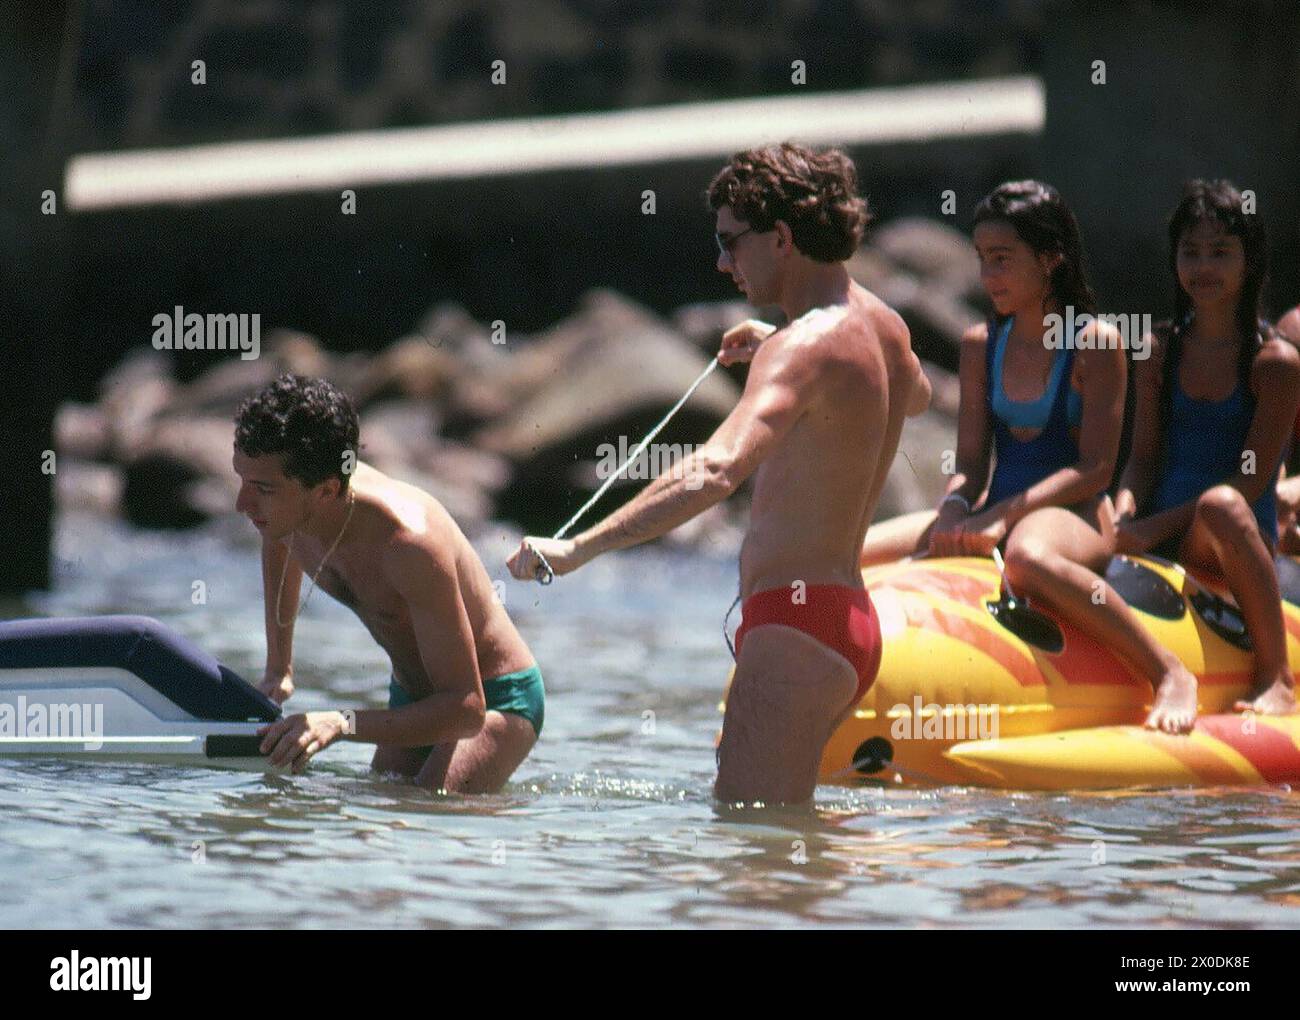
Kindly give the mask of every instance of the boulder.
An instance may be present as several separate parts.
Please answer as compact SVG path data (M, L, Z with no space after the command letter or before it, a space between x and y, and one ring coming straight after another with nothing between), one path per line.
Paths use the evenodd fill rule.
M580 311L540 340L538 349L520 352L530 363L519 371L538 383L504 418L472 437L479 448L504 456L515 466L512 478L497 500L497 513L533 531L553 531L591 492L571 484L575 463L599 458L598 447L603 443L635 445L678 400L709 362L698 349L652 314L629 301L606 293L589 294ZM720 372L710 375L655 441L668 445L701 444L733 408L739 396L737 385ZM626 489L618 496L611 494L600 511L606 513L634 491Z
M133 525L156 528L182 528L197 525L218 514L232 512L240 483L231 463L233 427L228 418L208 416L162 416L154 420L148 433L140 438L126 459L121 511Z
M432 346L423 335L409 335L398 340L371 359L351 393L359 411L385 400L408 398L439 402L445 399L458 368L456 355Z
M583 311L539 342L539 349L520 355L532 359L526 371L537 384L535 390L503 420L475 435L476 444L521 463L570 443L576 435L636 417L656 420L676 402L709 362L696 348L640 306L606 293L590 296ZM719 422L732 410L740 393L728 378L715 373L703 383L680 413Z
M239 405L284 372L334 379L330 357L310 335L292 330L276 329L267 334L259 358L247 360L232 356L206 369L193 382L177 391L167 409L168 413L216 416L232 420Z
M54 440L59 456L89 461L105 459L109 456L111 448L110 426L103 409L96 405L68 402L61 405L56 412L54 423Z
M875 228L871 234L871 248L900 268L926 281L928 285L937 286L969 300L977 300L982 293L978 260L973 244L965 234L942 222L922 217L901 217Z
M740 300L703 302L683 306L675 311L672 319L673 327L683 336L710 357L716 354L723 334L732 327L747 319L757 317L752 305Z

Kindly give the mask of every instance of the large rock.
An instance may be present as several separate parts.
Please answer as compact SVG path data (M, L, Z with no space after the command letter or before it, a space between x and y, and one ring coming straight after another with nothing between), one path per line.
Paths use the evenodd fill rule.
M960 337L969 326L984 319L986 302L979 280L978 264L973 246L965 235L938 222L911 218L891 222L873 233L871 245L860 249L848 262L849 272L856 281L876 294L902 315L912 335L912 346L919 356L953 372L958 366Z
M123 472L118 466L81 460L61 452L55 478L55 491L60 514L78 511L107 516L116 514L120 511L123 488Z
M440 403L445 400L457 370L457 360L453 354L431 345L425 336L413 335L399 339L372 359L351 393L360 411L374 404L396 398L412 398Z
M646 310L614 295L599 292L587 296L581 311L544 336L536 349L522 350L519 372L538 386L502 420L475 435L476 446L507 457L515 466L515 474L497 502L498 513L533 531L554 530L591 492L573 487L571 472L576 462L597 459L602 442L631 447L670 409L709 363L699 350ZM702 444L733 407L739 395L737 386L723 374L710 375L657 439L660 444ZM619 501L613 494L598 512L608 512Z
M106 416L100 406L69 402L61 405L57 410L54 423L55 448L60 456L88 461L107 459L111 450L109 424Z
M871 247L900 268L967 299L976 299L982 292L978 262L973 244L965 234L939 221L918 217L903 217L884 224L871 232Z
M224 417L231 421L241 401L262 389L282 373L328 378L337 383L332 360L314 337L297 331L278 329L272 331L264 338L258 358L246 360L234 355L211 366L192 382L175 393L167 408L167 413Z
M126 461L124 486L121 499L123 515L137 526L157 528L182 528L197 525L217 515L233 512L239 481L231 463L233 427L228 419L221 417L166 416L155 419L148 434L139 440Z
M108 428L109 453L120 462L133 458L152 433L154 418L173 402L178 388L171 376L169 363L164 355L150 348L143 348L132 352L105 377L101 386L100 407Z
M747 319L757 317L752 305L740 300L703 302L683 306L676 310L672 320L674 328L687 339L710 357L717 353L723 333Z

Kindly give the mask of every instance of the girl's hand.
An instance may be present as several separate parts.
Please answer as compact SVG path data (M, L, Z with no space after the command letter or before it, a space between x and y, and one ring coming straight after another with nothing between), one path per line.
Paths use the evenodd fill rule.
M930 556L940 557L947 556L956 556L961 554L961 532L969 517L968 513L962 504L953 499L942 504L931 528L928 551Z
M983 512L968 518L960 538L961 551L967 555L984 556L991 556L992 552L1006 536L1008 528L1004 518Z

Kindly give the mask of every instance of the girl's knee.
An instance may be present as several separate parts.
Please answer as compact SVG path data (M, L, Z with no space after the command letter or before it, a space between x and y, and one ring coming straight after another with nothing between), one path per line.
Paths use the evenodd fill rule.
M1219 533L1243 528L1247 526L1254 527L1253 513L1243 494L1237 488L1227 485L1218 485L1204 492L1196 501L1195 516L1215 533Z
M1051 564L1057 555L1049 543L1034 535L1027 536L1014 536L1007 546L1004 562L1007 575L1012 584L1031 585L1051 572Z

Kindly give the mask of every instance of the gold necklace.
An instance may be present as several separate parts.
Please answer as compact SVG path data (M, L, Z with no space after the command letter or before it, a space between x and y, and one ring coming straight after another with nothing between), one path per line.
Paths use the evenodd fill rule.
M282 628L289 626L294 623L314 591L318 579L327 561L341 540L350 521L355 505L355 493L350 488L348 510L343 526L326 553L311 579L307 596L299 602L292 620L287 623L282 621L280 611L283 588L288 565L288 557L284 565L278 585L275 613L277 625ZM290 545L296 531L291 534Z

